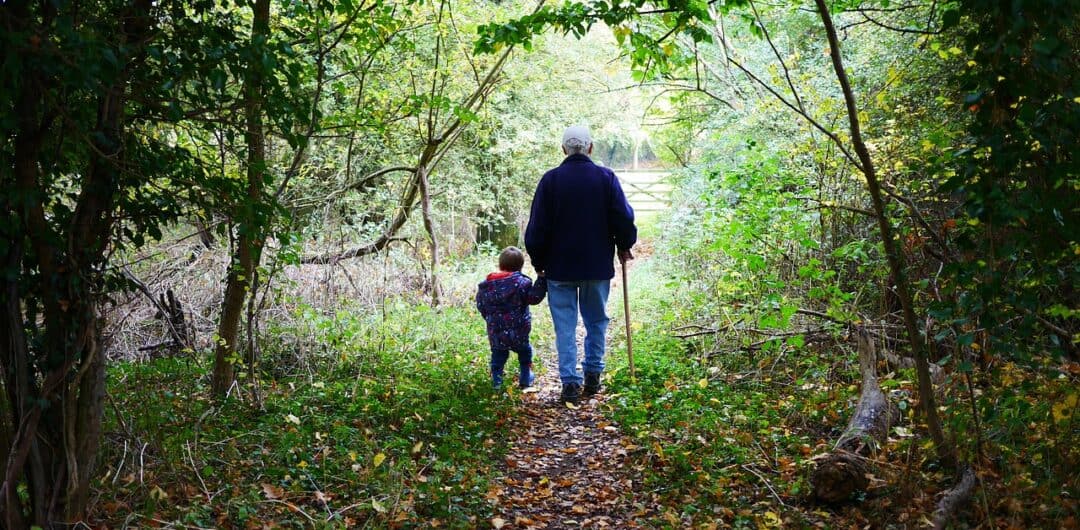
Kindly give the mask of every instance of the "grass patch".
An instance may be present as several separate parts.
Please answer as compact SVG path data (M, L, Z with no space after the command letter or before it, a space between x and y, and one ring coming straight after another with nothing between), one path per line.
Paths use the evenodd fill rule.
M513 398L491 391L487 373L488 353L481 320L467 308L431 309L394 304L385 315L357 316L347 311L299 319L307 329L277 330L272 336L314 337L317 346L302 354L287 350L297 345L288 341L267 345L260 383L262 406L234 398L216 407L206 396L206 370L187 360L163 359L148 363L123 363L112 368L109 384L115 403L107 416L108 439L102 459L104 474L94 485L100 494L92 514L110 524L159 522L207 527L257 528L269 523L282 528L327 528L437 525L454 528L472 527L490 516L491 508L485 499L489 472L505 450L505 422L513 409Z

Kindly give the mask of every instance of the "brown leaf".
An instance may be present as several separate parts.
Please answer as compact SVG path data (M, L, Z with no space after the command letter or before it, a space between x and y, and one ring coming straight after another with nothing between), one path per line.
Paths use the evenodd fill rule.
M261 486L263 491L266 498L270 500L276 500L281 499L284 495L284 491L281 487L275 486L271 484L266 483L262 483Z

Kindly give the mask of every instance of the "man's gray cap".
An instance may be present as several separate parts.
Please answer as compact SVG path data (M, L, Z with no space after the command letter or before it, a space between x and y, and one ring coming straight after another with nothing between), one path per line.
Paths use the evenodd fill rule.
M562 145L568 148L575 147L583 148L592 144L592 140L588 127L581 125L575 125L567 128L564 132Z

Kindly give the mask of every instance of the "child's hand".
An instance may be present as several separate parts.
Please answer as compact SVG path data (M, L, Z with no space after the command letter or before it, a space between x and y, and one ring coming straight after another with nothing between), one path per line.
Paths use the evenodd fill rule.
M544 271L537 271L537 274L538 278L544 278L545 276L545 275Z

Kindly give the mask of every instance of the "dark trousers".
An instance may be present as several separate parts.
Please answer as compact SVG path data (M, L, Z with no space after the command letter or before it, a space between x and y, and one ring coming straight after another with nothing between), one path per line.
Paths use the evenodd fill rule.
M530 372L532 363L533 351L531 346L528 342L523 345L506 349L492 348L491 359L490 365L493 376L502 376L507 361L511 350L517 353L520 370L522 376Z

